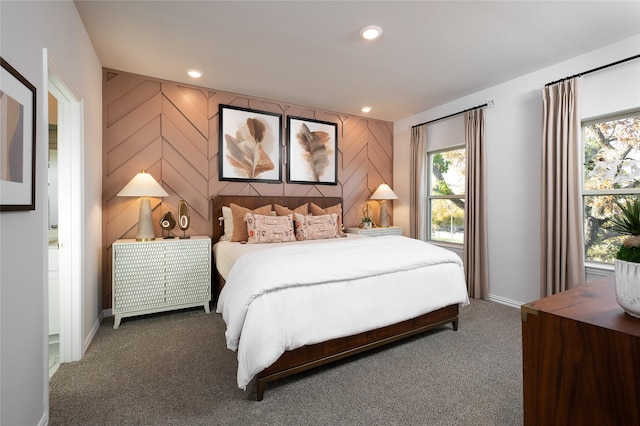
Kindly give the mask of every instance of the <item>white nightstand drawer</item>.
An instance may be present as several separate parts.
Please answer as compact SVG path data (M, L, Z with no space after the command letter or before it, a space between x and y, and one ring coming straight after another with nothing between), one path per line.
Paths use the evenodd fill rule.
M391 226L389 227L383 227L364 229L366 228L347 228L346 231L348 233L352 233L367 236L376 237L374 236L394 235L403 236L403 228L396 226Z

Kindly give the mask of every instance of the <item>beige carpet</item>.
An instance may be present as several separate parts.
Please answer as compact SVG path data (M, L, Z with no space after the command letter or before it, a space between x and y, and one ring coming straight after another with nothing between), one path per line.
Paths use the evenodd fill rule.
M83 360L62 365L50 382L50 425L488 425L522 425L522 398L521 326L519 310L491 302L473 300L470 306L461 308L460 329L456 332L446 326L418 337L269 384L263 402L255 401L255 383L245 391L236 388L236 355L224 346L224 324L220 315L197 309L123 320L119 330L112 330L112 318L104 320Z

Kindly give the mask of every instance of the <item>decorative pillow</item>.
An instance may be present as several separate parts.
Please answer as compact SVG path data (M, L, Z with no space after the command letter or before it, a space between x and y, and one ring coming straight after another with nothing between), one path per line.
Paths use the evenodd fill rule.
M295 236L298 241L306 240L310 240L334 238L339 237L337 225L338 219L335 213L317 216L309 215L303 215L295 213Z
M296 213L300 214L305 215L309 214L308 206L308 202L292 210L286 207L276 204L273 206L277 216L285 216L289 214L293 214Z
M233 236L233 225L234 225L232 212L231 208L227 206L222 206L222 216L220 219L223 221L224 231L223 235L220 237L220 241L231 241Z
M230 207L232 212L233 222L233 232L231 240L235 242L246 241L248 240L248 236L247 225L244 219L246 213L250 212L258 214L267 215L271 214L271 204L267 205L251 210L233 203L230 203Z
M325 208L324 209L320 207L313 203L309 203L309 210L312 215L316 216L335 213L337 216L337 224L338 226L337 231L339 236L344 237L347 235L343 231L342 217L342 213L341 202L333 206Z
M267 216L248 212L245 216L248 232L248 243L268 243L292 241L296 240L294 232L292 215L280 216Z

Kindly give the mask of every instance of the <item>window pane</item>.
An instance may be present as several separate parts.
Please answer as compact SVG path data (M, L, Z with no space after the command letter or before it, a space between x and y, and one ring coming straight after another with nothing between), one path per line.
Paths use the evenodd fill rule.
M615 200L624 200L625 196L584 196L584 227L585 261L595 262L613 263L617 251L625 237L625 236L608 229L609 224L608 218L619 213L619 209L615 204Z
M463 243L464 239L464 199L430 199L431 223L431 240L459 243Z
M465 173L466 157L465 148L453 150L434 154L431 155L430 174L430 195L464 195L465 187Z
M636 116L596 123L592 123L584 126L584 145L585 163L584 190L596 190L640 188L640 116Z

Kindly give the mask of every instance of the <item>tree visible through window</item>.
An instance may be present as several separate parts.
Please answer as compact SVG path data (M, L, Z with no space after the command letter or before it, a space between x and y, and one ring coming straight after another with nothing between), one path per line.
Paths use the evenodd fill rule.
M430 239L435 240L462 244L464 240L465 187L466 150L461 148L438 152L428 154L430 167L428 203L430 226Z
M640 196L640 112L583 123L584 168L583 179L583 193L585 260L592 262L613 263L616 252L624 237L610 229L609 217L620 212L614 200L622 201L627 198Z

